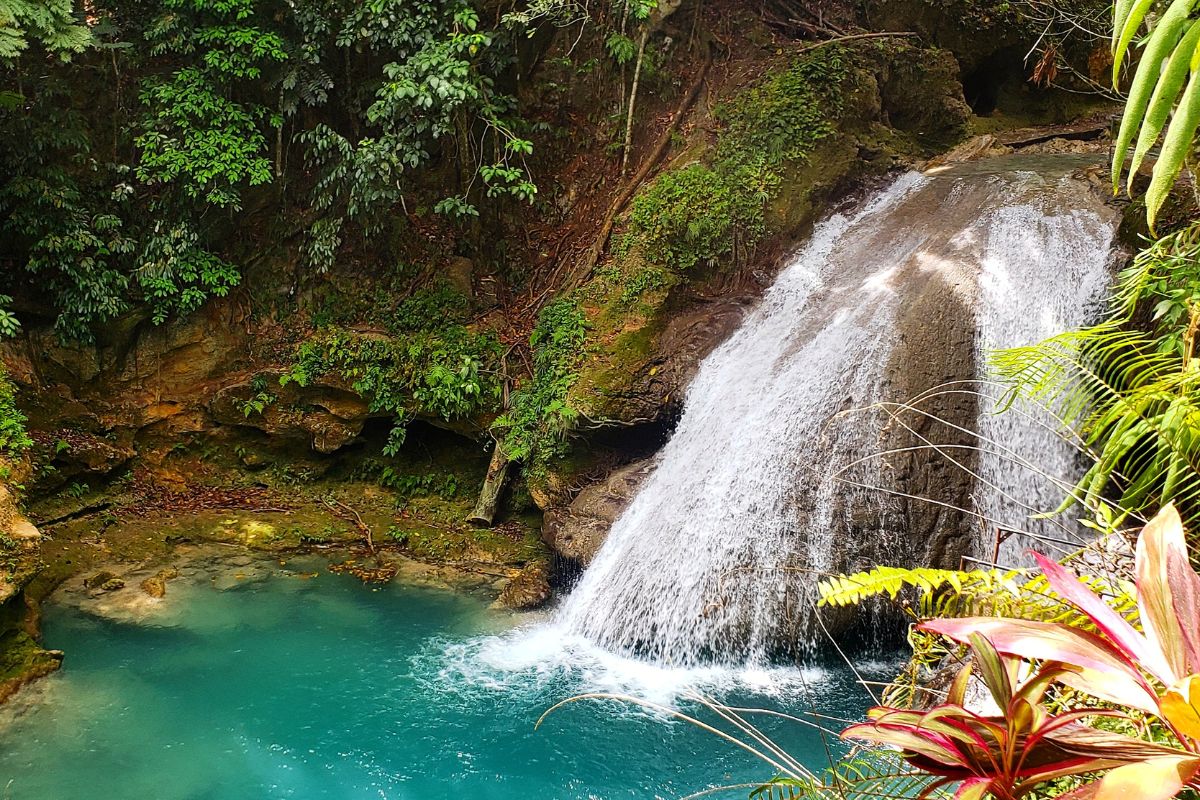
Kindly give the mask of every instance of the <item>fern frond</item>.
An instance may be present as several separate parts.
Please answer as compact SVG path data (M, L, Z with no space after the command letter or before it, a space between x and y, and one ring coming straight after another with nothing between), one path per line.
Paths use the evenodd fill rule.
M937 787L941 780L936 776L917 771L901 757L897 751L878 748L862 748L845 757L829 768L816 780L801 780L781 776L765 783L750 793L751 800L860 800L910 797L947 798L951 795Z
M886 596L895 601L904 590L914 590L917 594L916 614L922 618L991 615L1070 624L1087 628L1090 624L1088 618L1051 590L1043 575L1029 576L1022 570L1005 571L993 570L958 571L924 568L876 567L866 572L831 577L819 582L820 605L840 607L859 604L871 598ZM1104 579L1093 575L1084 575L1080 579L1098 593L1107 597L1117 610L1132 620L1137 619L1137 606L1131 590L1128 586L1114 586Z
M838 607L857 605L870 598L886 595L894 601L904 589L915 589L924 597L930 597L942 590L950 590L958 596L992 596L1001 591L1017 596L1020 592L1019 571L1003 572L996 570L959 571L928 568L904 568L879 566L865 572L835 576L822 580L818 586L820 597L819 604Z
M1121 329L1115 320L1089 329L1059 335L1036 345L992 353L991 367L1018 394L1052 409L1081 435L1095 462L1056 512L1061 512L1078 502L1094 509L1114 493L1120 507L1137 513L1173 500L1187 517L1200 501L1200 387L1200 366L1192 359L1185 365L1178 352L1164 352L1149 334ZM1134 287L1151 279L1144 266L1128 275ZM1132 287L1120 302L1129 303L1139 290Z

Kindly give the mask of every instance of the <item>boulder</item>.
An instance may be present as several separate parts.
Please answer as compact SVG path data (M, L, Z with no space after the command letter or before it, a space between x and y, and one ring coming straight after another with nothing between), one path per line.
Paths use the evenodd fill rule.
M571 390L568 402L596 425L627 425L658 421L677 413L685 390L705 356L740 324L747 305L745 299L726 299L703 303L664 319L657 317L621 331L610 343L590 355L581 369L579 379Z
M570 504L563 507L550 509L545 513L542 531L543 540L554 553L586 567L597 553L613 523L624 510L653 468L653 459L646 459L625 466L615 471L602 481L590 485L581 490Z
M157 575L146 579L141 582L140 587L148 596L155 598L161 598L165 596L166 592L166 584L164 578Z
M499 596L498 601L502 606L516 610L530 610L544 605L551 596L548 565L541 561L535 561L525 567L505 585Z
M89 589L95 589L99 588L109 581L117 577L114 573L107 571L102 571L89 577L85 578L83 582L85 587Z

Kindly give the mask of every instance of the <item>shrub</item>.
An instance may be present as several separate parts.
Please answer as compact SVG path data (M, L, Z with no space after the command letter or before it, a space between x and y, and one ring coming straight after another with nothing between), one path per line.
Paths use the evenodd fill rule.
M526 461L526 471L536 474L543 472L548 461L555 456L563 454L565 435L579 415L567 402L567 394L579 376L575 371L583 354L583 347L586 337L586 320L578 304L570 300L558 300L546 306L539 315L538 323L530 337L530 345L534 355L534 373L531 379L511 396L509 409L493 423L492 429L498 434L499 445L510 459Z
M1145 528L1138 539L1135 568L1140 630L1062 566L1042 556L1036 556L1050 588L1087 618L1087 628L1059 622L988 617L930 620L918 628L971 646L975 664L1004 714L997 717L973 713L963 708L963 693L971 668L963 668L946 702L924 713L882 707L872 710L870 722L848 728L843 735L896 747L918 768L963 783L955 797L982 798L988 795L1003 800L1024 796L1050 780L1070 776L1089 782L1070 796L1110 800L1135 796L1148 800L1168 800L1185 788L1200 789L1200 576L1190 566L1181 517L1168 505ZM1133 731L1152 725L1159 735L1151 742L1082 723L1101 716L1127 720ZM1093 705L1052 712L1045 695L1056 686L1094 699ZM1017 688L1017 675L1022 672L1033 675Z
M322 375L335 374L348 380L356 392L367 398L373 411L391 413L397 421L386 451L394 453L403 444L405 424L413 416L419 414L453 420L496 409L501 395L501 386L498 380L499 343L493 333L474 334L461 325L451 325L443 329L392 339L361 336L341 330L321 335L302 344L290 371L281 378L282 386L292 381L304 386Z
M717 115L724 123L712 164L693 163L664 173L635 196L615 247L619 257L637 249L648 263L676 271L687 271L698 264L713 265L731 254L736 262L747 254L765 233L764 206L780 188L780 169L806 161L820 141L834 132L833 122L842 111L840 87L847 75L844 51L834 45L806 54L717 110Z
M1 366L0 369L0 455L16 455L30 447L33 443L26 430L26 417L18 408L15 401L16 389Z

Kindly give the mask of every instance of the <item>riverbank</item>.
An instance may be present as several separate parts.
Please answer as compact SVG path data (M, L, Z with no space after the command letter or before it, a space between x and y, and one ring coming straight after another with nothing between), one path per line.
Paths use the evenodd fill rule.
M486 531L465 523L464 499L404 496L401 492L360 481L316 482L300 487L253 485L230 472L223 483L170 481L141 472L100 492L62 493L31 504L26 517L9 496L11 530L5 537L6 579L0 609L0 703L30 683L59 669L64 653L41 646L41 606L50 599L92 609L101 615L133 620L156 611L171 594L175 580L203 580L219 586L254 579L276 561L312 555L330 572L347 573L369 583L401 582L482 593L506 608L525 609L539 606L550 598L548 555L535 518L516 516Z

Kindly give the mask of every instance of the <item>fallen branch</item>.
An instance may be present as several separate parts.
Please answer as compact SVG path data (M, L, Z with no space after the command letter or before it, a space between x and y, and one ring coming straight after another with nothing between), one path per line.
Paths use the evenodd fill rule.
M335 498L322 499L323 504L327 507L337 516L345 518L346 513L351 516L351 520L365 537L368 548L372 556L377 555L371 529L363 520L361 516L355 509Z
M796 50L795 54L802 54L830 44L836 44L856 40L887 38L898 38L915 37L919 35L915 32L876 32L870 33L854 34L836 37L811 44Z

